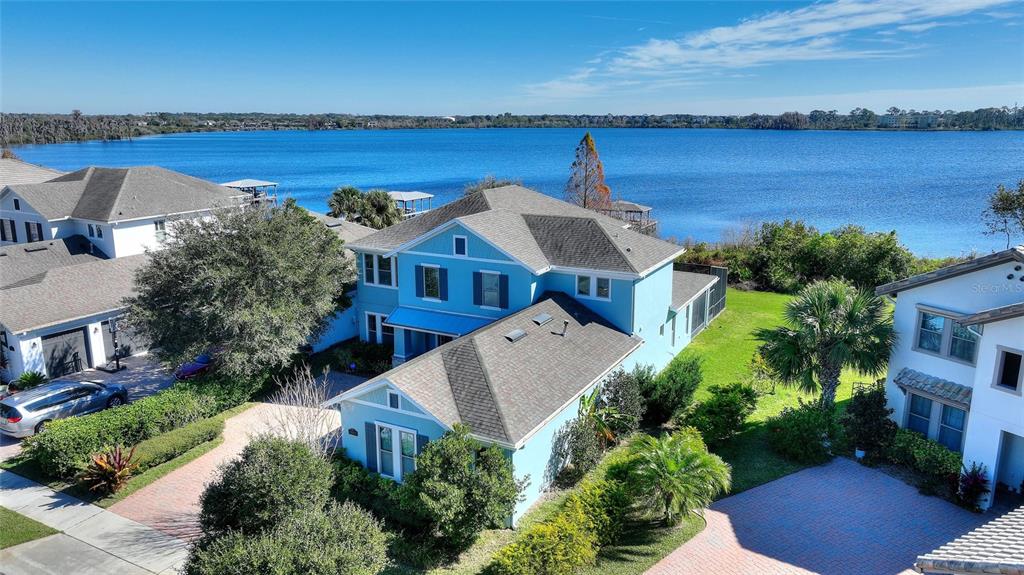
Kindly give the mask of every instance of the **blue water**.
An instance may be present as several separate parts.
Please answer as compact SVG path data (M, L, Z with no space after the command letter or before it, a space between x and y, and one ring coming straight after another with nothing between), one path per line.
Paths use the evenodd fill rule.
M1024 177L1024 132L853 132L710 130L601 129L592 130L614 195L653 206L663 237L715 240L747 223L800 217L825 230L849 223L880 231L896 230L904 243L920 255L954 255L973 250L988 251L1005 247L1004 239L984 235L981 214L985 197L1000 183L1010 185ZM458 198L464 184L489 174L520 179L529 187L560 197L582 129L488 129L484 130L439 130L215 133L170 135L107 143L97 142L17 147L16 152L25 160L70 171L88 165L122 166L155 164L217 182L249 177L281 182L279 193L294 197L307 208L323 210L330 191L341 184L436 193L435 205Z

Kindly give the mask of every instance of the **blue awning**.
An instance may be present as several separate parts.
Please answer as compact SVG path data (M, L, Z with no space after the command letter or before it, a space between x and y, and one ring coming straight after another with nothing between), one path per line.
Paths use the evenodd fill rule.
M389 326L443 334L458 337L469 333L490 323L494 320L449 313L404 307L397 307L387 318L384 323Z

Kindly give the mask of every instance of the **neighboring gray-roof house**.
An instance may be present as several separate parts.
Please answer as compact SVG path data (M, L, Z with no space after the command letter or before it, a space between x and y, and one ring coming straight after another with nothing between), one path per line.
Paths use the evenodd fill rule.
M684 252L680 246L627 229L628 224L611 217L557 200L546 195L520 186L505 186L475 193L375 233L351 244L352 250L383 254L392 254L432 233L443 231L446 225L458 223L473 231L537 274L560 268L598 269L642 276ZM568 237L574 238L572 242L564 241Z
M56 268L108 259L105 255L83 236L77 235L61 239L27 244L18 244L0 247L0 289L21 284Z
M537 303L418 357L331 400L329 405L358 396L382 383L389 383L399 389L448 428L458 423L466 424L476 436L505 445L519 447L552 417L602 378L642 344L642 340L619 331L598 315L564 293L545 293ZM540 325L535 318L546 318Z
M11 158L0 158L0 188L8 185L23 184L30 184L48 181L63 174L62 172L49 168L25 162L19 159Z
M360 224L317 212L310 211L310 213L336 234L345 244L347 249L348 244L359 240L376 232L377 230Z

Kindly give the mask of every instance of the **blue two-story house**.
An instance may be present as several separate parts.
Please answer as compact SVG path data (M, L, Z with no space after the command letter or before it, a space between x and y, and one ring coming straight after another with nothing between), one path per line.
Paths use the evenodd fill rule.
M358 259L359 283L354 305L363 340L394 346L393 369L330 400L340 410L347 454L376 472L399 481L415 467L415 458L424 445L458 423L467 424L476 438L506 448L518 477L529 476L530 482L512 520L518 518L538 497L552 477L552 443L558 429L577 414L579 400L616 368L648 363L660 371L708 321L708 293L718 280L715 276L673 271L673 261L685 251L680 246L629 230L626 223L519 186L509 186L476 193L348 244Z

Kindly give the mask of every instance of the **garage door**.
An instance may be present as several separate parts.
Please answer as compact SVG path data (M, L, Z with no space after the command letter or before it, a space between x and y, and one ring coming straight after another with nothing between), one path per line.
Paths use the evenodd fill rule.
M117 334L121 358L128 356L138 354L148 350L148 342L140 335L130 328L124 328L121 321L122 326ZM114 358L114 352L113 337L110 331L109 321L103 321L102 326L105 352L107 361L112 361Z
M42 346L47 373L50 378L59 377L71 373L77 372L89 367L89 356L85 328L68 331L42 337Z

